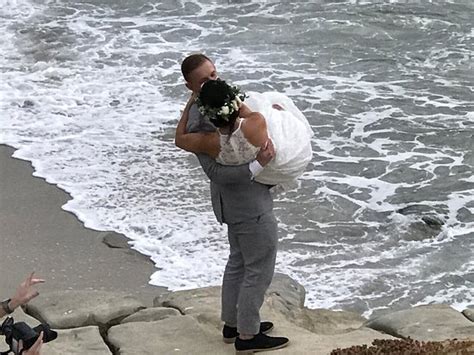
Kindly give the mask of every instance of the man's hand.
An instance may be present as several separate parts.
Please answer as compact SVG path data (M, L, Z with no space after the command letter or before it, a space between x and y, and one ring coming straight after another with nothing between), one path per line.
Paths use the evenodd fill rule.
M34 271L26 280L21 283L17 289L15 295L11 299L9 306L12 310L20 306L29 302L30 300L39 295L39 292L32 287L35 285L46 281L42 279L34 278Z
M267 165L275 156L275 151L273 143L271 139L268 139L264 146L261 148L257 155L256 159L260 164L262 167Z

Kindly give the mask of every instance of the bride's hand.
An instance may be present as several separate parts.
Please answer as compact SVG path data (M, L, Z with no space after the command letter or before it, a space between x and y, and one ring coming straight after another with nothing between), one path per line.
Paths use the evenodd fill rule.
M275 156L275 151L273 143L271 139L268 139L264 146L262 147L258 153L256 158L258 162L259 162L261 166L266 166Z

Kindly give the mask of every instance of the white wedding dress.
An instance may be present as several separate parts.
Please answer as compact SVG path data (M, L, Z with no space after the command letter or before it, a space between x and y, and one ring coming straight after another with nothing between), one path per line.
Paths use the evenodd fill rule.
M248 98L244 101L250 110L261 113L265 118L269 136L272 140L276 151L276 156L270 163L266 165L262 172L256 176L255 180L261 183L271 185L279 185L284 191L298 186L296 179L302 174L312 157L311 139L313 132L307 120L290 98L283 94L276 92L267 92L263 93L253 92L247 92ZM230 136L221 134L220 139L221 149L216 161L224 165L237 165L247 163L255 158L260 148L254 146L247 141L240 129L243 119L240 119L238 127ZM275 104L280 105L285 110L277 110L271 106Z

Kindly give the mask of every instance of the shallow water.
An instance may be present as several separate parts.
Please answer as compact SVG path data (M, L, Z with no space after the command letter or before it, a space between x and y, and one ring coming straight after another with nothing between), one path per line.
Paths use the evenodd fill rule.
M277 269L296 278L307 288L307 306L353 310L368 315L386 308L397 309L428 302L446 302L461 310L474 299L474 98L474 5L468 1L163 1L158 4L144 1L54 1L1 0L0 23L4 41L0 42L0 142L19 148L15 156L32 161L38 175L70 192L73 197L63 208L76 214L89 228L120 231L132 239L134 248L151 257L158 267L150 282L176 289L219 284L227 252L225 229L216 223L209 201L208 184L194 157L173 147L174 128L188 95L180 75L179 62L192 51L204 51L215 61L221 76L251 91L278 90L290 96L307 117L315 133L313 140L314 157L297 191L277 196L275 210L279 220L281 243Z

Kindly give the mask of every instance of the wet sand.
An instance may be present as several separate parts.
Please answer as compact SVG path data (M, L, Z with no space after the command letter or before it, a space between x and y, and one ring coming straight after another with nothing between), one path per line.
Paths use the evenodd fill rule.
M46 283L38 287L40 293L55 290L98 290L126 292L137 296L148 305L152 304L153 298L163 292L164 288L148 285L149 277L156 269L148 258L129 248L111 248L102 242L104 236L111 233L115 237L124 237L114 232L99 232L87 228L71 213L62 210L61 206L71 199L70 195L53 185L49 184L43 179L32 176L34 171L30 162L11 158L15 150L8 146L0 145L0 265L2 271L0 279L0 299L10 297L19 283L32 271L36 272L37 276L46 279Z

